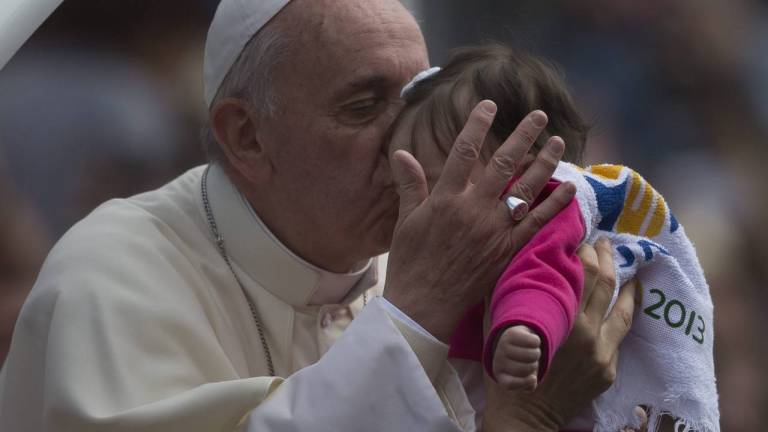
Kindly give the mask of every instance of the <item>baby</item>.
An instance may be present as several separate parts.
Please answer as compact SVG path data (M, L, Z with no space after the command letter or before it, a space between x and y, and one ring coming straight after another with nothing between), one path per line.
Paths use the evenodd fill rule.
M550 137L557 135L567 142L563 160L581 163L588 127L577 113L563 83L551 67L535 57L518 53L505 46L496 44L460 50L442 70L432 69L421 75L420 80L403 91L407 105L393 127L391 151L402 148L412 153L422 165L431 188L438 178L450 149L445 143L452 143L474 105L482 99L491 99L498 105L498 114L481 153L477 173L524 117L535 109L544 110L549 116L549 126L535 144L526 162L530 162ZM486 360L492 358L487 371L503 386L509 389L534 389L539 378L543 376L557 347L570 329L579 300L582 280L581 268L576 252L584 236L585 229L580 219L578 206L574 201L525 248L510 265L496 287L493 308L500 311L492 321L492 337L481 351L482 336L467 324L482 316L482 305L472 310L453 337L451 345L451 356L478 360L484 351ZM555 245L549 249L563 252L560 260L552 271L558 275L556 283L546 286L532 278L541 273L540 268L521 258L531 249L540 249ZM552 181L545 192L551 192L558 184ZM520 274L527 268L529 275Z
M577 197L551 221L511 260L496 286L487 312L481 303L468 311L452 338L450 357L481 361L487 373L508 390L534 390L543 379L555 353L572 328L579 305L584 276L577 250L584 243L594 244L598 237L609 237L614 247L618 286L637 276L648 293L643 298L648 301L621 348L619 374L614 386L598 401L592 418L600 430L618 430L619 426L633 423L633 408L637 405L651 406L659 413L669 413L700 430L718 430L717 398L712 361L712 306L708 288L691 243L661 197L640 175L625 167L607 164L580 169L589 127L579 115L558 71L545 61L497 43L458 50L443 69L426 70L402 91L406 106L391 128L390 152L402 149L412 153L423 167L431 190L439 177L453 143L475 104L488 98L497 104L498 112L482 150L474 173L480 174L491 157L529 112L543 109L550 122L521 165L521 173L539 151L550 151L566 142L561 164L540 198L530 204L534 207L564 180L576 184ZM483 314L490 314L490 332L483 338Z

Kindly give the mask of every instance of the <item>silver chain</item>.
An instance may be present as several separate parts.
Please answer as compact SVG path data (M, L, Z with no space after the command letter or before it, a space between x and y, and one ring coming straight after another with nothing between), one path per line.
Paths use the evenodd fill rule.
M208 195L207 182L208 175L211 166L208 165L203 174L201 184L201 193L208 224L220 254L224 260L247 301L258 332L262 347L264 351L268 369L270 376L276 376L271 353L264 332L262 322L256 309L243 284L234 269L230 259L226 251L224 238L219 232L210 204ZM363 306L367 306L367 292L363 292Z
M229 268L247 301L256 326L265 355L268 370L270 376L276 376L271 354L264 332L263 326L260 318L255 306L246 291L240 279L235 272L230 259L226 251L224 239L219 232L211 208L208 196L207 183L207 179L210 168L210 164L205 170L202 177L201 185L201 193L208 224L217 246L222 257Z

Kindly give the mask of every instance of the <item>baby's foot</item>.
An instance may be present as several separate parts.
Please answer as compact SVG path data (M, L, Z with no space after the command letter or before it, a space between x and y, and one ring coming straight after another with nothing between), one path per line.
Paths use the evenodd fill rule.
M499 337L493 356L493 371L498 383L506 390L521 390L532 391L536 389L538 380L537 375L541 353L539 336L526 326L522 325L516 325L505 329Z

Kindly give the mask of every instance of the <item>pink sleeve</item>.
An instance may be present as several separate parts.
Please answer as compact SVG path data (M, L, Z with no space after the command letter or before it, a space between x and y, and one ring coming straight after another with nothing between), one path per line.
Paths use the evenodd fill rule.
M497 337L510 325L527 325L542 338L542 359L539 369L539 378L543 378L556 351L570 332L579 303L583 285L583 270L576 252L582 241L585 228L578 202L574 200L539 231L512 260L497 283L490 304L491 330L483 348L483 361L489 375L493 377L492 368L493 351ZM544 197L557 187L558 182L550 182Z

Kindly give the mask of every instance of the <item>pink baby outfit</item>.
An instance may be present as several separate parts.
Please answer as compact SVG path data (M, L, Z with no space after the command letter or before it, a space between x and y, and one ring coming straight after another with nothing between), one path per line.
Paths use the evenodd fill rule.
M449 357L483 361L488 375L493 376L492 368L493 350L496 340L503 330L512 325L526 325L537 333L541 339L542 357L539 369L539 379L543 378L555 352L570 332L580 301L583 283L583 270L576 252L584 239L585 226L578 202L575 198L554 218L547 224L515 255L498 281L493 293L490 306L491 324L488 340L483 340L483 304L477 305L467 312L451 339ZM532 207L536 206L561 183L551 180Z

